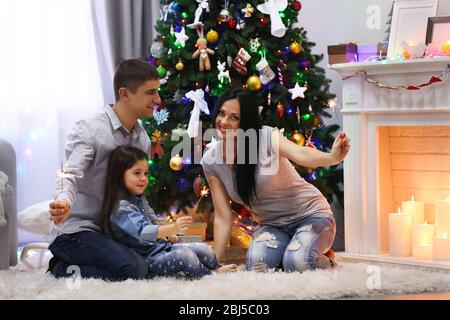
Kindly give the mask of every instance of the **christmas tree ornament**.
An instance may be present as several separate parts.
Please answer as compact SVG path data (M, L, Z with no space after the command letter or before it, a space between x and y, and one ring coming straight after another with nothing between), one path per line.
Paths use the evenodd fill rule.
M161 65L159 65L156 69L160 77L160 78L164 78L166 75L167 70Z
M185 47L185 42L190 38L186 35L185 30L185 29L186 28L182 27L180 32L176 33L175 34L176 39L175 41L175 45L178 45L182 47Z
M245 14L243 15L247 18L251 17L254 11L254 9L250 3L247 3L245 8L241 9L241 12Z
M188 28L193 29L202 29L204 25L203 25L202 21L200 21L201 16L204 10L209 13L209 5L208 0L197 0L198 6L195 12L194 21L193 23L187 25Z
M258 106L258 112L259 116L260 116L264 108L263 106Z
M262 87L261 81L259 77L255 75L249 77L246 83L249 90L253 91L257 91L261 89Z
M282 118L284 114L284 109L285 111L283 104L279 103L277 106L277 111L279 112L280 118Z
M291 6L294 11L299 12L301 10L302 6L300 2L295 0L291 2Z
M201 111L208 115L209 115L209 110L208 105L204 98L204 92L201 88L194 91L193 90L189 91L185 96L195 103L192 111L190 120L189 122L187 131L190 137L196 137L201 129L199 126L199 120Z
M237 30L240 30L245 28L245 20L243 18L239 17L238 18L238 19L236 27Z
M261 81L264 85L268 83L276 77L275 73L272 71L265 57L265 53L264 53L260 56L262 56L261 60L257 63L256 68L260 73L260 77L259 77Z
M200 194L201 197L204 197L208 195L209 193L209 189L205 186L204 186L201 191Z
M162 44L163 43L158 42L154 42L156 43L153 43L150 49L150 52L153 57L159 59L164 56L164 55L166 51L164 50L166 50Z
M228 24L231 29L235 28L236 26L236 21L232 18L231 18L228 20Z
M217 68L219 72L218 76L218 80L222 83L224 83L225 79L229 82L227 83L231 83L231 79L229 75L229 70L225 70L226 68L225 66L226 62L221 63L219 59L217 62Z
M228 22L228 21L230 18L230 12L228 6L229 1L227 0L225 0L224 7L220 12L219 15L219 21L222 22Z
M270 22L268 18L266 17L262 17L261 19L260 17L260 21L261 25L265 26L266 25Z
M171 74L171 72L169 71L167 71L165 77L160 79L160 84L162 85L166 84Z
M300 87L298 83L297 82L293 88L287 90L292 94L292 98L290 99L294 100L297 98L305 98L304 92L308 89L305 87Z
M280 12L284 11L288 4L288 0L266 0L265 3L258 5L257 8L258 10L267 15L270 15L271 25L271 34L276 37L280 38L285 35L287 29L280 17ZM265 18L267 17L262 17Z
M267 104L270 108L272 102L271 95L271 94L269 91L267 98Z
M207 45L207 40L204 38L199 38L196 43L197 47L197 50L192 54L192 58L194 59L198 57L199 59L199 71L202 71L201 72L205 70L209 71L211 68L209 56L208 54L214 55L214 51L208 48Z
M178 71L182 71L184 68L184 64L181 60L181 58L175 66L176 70Z
M219 40L219 36L218 32L214 30L210 30L206 35L206 38L209 43L215 43Z
M260 46L259 38L253 38L255 39L250 39L249 44L250 42L250 52L257 53L258 49Z
M308 147L312 148L317 149L313 141L312 140L312 130L308 129L306 133L306 139L305 146Z
M150 158L153 159L156 154L160 160L163 155L164 155L164 151L161 145L162 137L161 138L161 133L159 130L155 130L152 134L150 139L152 143L151 145L150 154Z
M232 64L234 69L239 73L244 76L248 73L247 72L246 64L251 58L250 54L243 48L240 48L237 55Z
M302 70L307 70L311 68L311 63L310 61L306 59L302 59L300 62L300 66Z
M317 114L316 116L315 114L313 122L314 126L314 127L318 127L321 123L321 119L320 118Z
M293 142L300 146L304 146L306 140L304 135L297 130L295 130L292 134L289 139Z
M171 158L169 162L169 165L171 169L175 171L179 171L183 168L184 164L182 157L180 157L177 153L177 155Z
M197 197L200 197L201 193L201 191L205 185L205 183L201 176L200 175L196 177L193 182L193 186L194 192Z
M303 50L302 46L299 42L295 41L290 44L290 49L291 53L296 55L300 53L301 53L302 49Z
M158 110L153 113L153 117L159 126L160 125L164 123L167 122L170 114L166 109L160 109L162 110Z

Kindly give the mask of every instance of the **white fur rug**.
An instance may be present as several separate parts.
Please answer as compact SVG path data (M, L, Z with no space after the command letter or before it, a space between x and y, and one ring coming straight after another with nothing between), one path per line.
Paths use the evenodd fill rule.
M376 266L363 263L340 262L336 269L312 271L301 273L258 273L241 271L227 274L214 274L196 281L168 278L135 281L131 280L115 283L89 279L56 279L41 270L37 271L24 270L24 265L5 271L0 271L0 299L125 299L206 300L215 299L219 300L292 299L332 299L433 292L450 291L450 272L425 270L416 268L385 265Z

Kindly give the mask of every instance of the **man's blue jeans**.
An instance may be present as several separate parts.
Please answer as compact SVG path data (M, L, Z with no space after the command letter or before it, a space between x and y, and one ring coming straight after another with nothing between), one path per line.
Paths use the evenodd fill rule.
M53 255L58 261L52 266L50 271L57 277L69 277L74 273L68 273L66 269L70 266L78 266L82 277L87 278L99 278L112 281L119 281L129 279L141 279L146 277L148 273L148 268L144 259L133 250L124 246L113 240L98 232L86 231L82 231L71 234L63 234L57 237L49 248Z
M301 272L307 270L319 268L330 268L335 264L329 257L325 255L332 246L335 237L336 227L334 215L326 213L318 213L304 218L288 226L282 227L277 227L266 225L260 225L253 234L253 240L247 252L247 270L252 270L253 266L261 263L266 264L268 268L275 269L281 268L288 272L297 271Z

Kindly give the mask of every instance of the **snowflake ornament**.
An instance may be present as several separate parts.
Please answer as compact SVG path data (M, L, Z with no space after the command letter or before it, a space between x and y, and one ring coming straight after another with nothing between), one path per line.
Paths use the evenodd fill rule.
M257 52L260 45L259 40L259 38L255 38L250 40L250 51L254 53L256 53Z
M168 121L169 113L166 109L162 109L159 111L155 111L153 115L153 117L157 123L159 125L160 125Z

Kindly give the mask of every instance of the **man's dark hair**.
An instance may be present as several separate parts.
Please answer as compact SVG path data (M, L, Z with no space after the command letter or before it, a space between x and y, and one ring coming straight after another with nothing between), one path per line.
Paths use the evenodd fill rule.
M138 87L150 80L159 80L159 75L154 66L147 62L143 60L137 59L129 59L123 61L119 63L115 71L114 80L114 92L116 101L120 100L119 91L120 88L124 87L131 91L132 93L136 93Z

